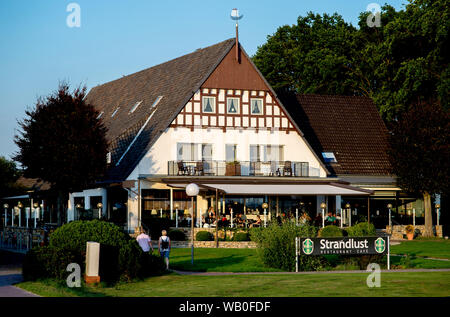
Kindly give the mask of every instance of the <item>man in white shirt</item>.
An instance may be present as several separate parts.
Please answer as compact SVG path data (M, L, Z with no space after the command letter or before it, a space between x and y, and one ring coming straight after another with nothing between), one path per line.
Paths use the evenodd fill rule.
M150 248L151 248L153 254L153 247L152 245L150 236L145 233L145 230L142 229L140 234L136 237L136 239L141 248L142 248L143 252L149 252Z

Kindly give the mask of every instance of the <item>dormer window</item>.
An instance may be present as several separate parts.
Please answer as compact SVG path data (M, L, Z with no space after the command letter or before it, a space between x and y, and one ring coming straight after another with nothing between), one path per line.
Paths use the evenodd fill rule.
M116 114L120 108L121 107L117 107L113 113L112 112L111 118L113 118Z
M129 114L133 113L138 107L142 102L142 100L137 102L136 102L134 106L133 106L129 112Z
M104 113L103 111L101 112L100 112L96 119L97 119L97 120L101 118Z
M203 112L206 113L214 113L215 111L215 97L203 97Z
M156 107L163 97L164 96L158 96L154 102L153 104L152 104L150 109L152 109Z
M335 156L333 152L322 152L322 156L324 160L325 163L337 163L336 157Z

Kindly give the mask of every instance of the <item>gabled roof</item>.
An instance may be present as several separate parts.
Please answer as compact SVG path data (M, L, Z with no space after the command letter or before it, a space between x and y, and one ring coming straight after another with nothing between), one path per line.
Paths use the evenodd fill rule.
M168 127L178 113L221 61L235 43L235 39L231 38L225 41L180 57L167 62L92 88L86 97L86 101L95 106L98 111L103 113L101 118L108 129L107 139L110 144L111 158L111 164L105 179L112 181L122 181L128 176L164 130ZM151 106L159 96L164 96L153 110ZM128 113L138 101L143 101L134 112ZM110 116L119 108L115 115Z
M287 94L279 97L285 106L304 133L306 138L317 154L326 165L329 171L336 175L389 175L391 168L387 154L388 144L388 131L378 112L376 106L369 97L347 96L315 95L301 95ZM333 152L338 163L325 163L322 157L322 152Z
M222 42L194 52L164 63L101 85L93 88L86 97L87 102L93 104L101 114L101 118L108 129L107 136L111 153L111 163L104 182L119 181L126 179L154 143L175 118L192 96L209 77L235 44L236 39L232 38ZM269 84L253 63L244 50L240 46L241 53L249 60L251 64L278 101L280 107L284 107ZM286 110L286 114L302 138L304 134ZM152 108L152 104L162 95L162 98L156 107ZM329 175L329 172L311 148L312 153L318 158L321 165ZM141 102L133 112L129 112L137 102ZM306 139L304 139L306 144L310 147Z

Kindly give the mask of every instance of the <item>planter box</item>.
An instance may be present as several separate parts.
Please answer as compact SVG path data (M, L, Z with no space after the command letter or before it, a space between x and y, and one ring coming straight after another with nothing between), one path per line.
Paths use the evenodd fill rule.
M226 171L225 175L228 176L240 176L241 174L241 166L238 162L238 164L226 164Z

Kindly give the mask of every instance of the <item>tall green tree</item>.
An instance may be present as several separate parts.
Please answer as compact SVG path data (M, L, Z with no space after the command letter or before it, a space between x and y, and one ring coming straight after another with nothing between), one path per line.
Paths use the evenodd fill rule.
M392 133L390 137L390 147L389 154L394 173L397 177L397 182L400 187L414 193L423 195L425 208L425 236L433 236L432 221L431 196L435 194L449 193L450 187L450 114L444 110L438 102L428 102L416 102L409 109L401 115L399 120L391 123Z
M61 224L65 214L64 203L67 199L68 193L86 188L101 178L106 169L107 142L105 137L106 129L98 117L98 113L93 106L85 102L86 87L75 88L71 93L68 84L62 83L56 92L44 98L39 98L34 109L26 111L26 118L19 123L22 131L14 139L20 150L14 158L23 165L25 177L38 178L50 183L52 187L58 194L58 223Z
M450 86L449 45L450 7L447 0L411 0L404 10L396 11L392 6L386 5L382 7L380 27L369 27L367 23L368 12L360 13L358 28L346 23L340 15L317 15L310 13L305 17L299 17L296 25L280 27L273 35L269 36L266 43L259 47L253 58L256 65L278 93L287 90L305 93L349 95L361 95L373 98L383 118L390 121L407 109L410 104L418 99L438 99L445 110L448 108Z
M323 16L309 12L306 17L299 17L296 25L279 27L275 34L268 36L267 42L259 47L253 58L254 63L276 91L296 91L302 93L335 94L359 94L354 81L350 67L352 63L353 39L356 32L356 28L345 22L339 14L330 15L324 14Z

